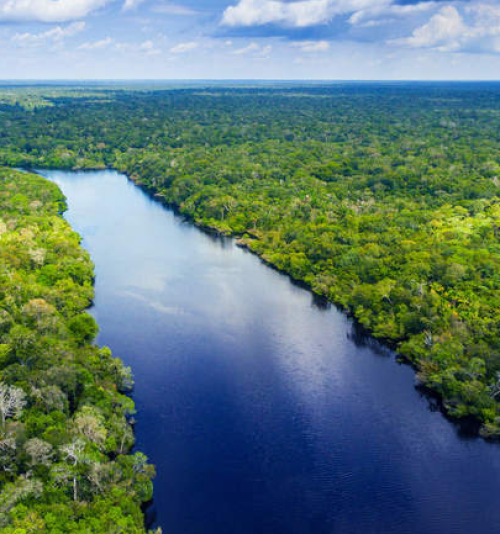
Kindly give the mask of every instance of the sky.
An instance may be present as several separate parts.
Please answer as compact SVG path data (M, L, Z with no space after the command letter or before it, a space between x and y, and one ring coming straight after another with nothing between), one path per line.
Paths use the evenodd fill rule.
M171 0L0 0L0 79L177 79L364 80L496 80L500 78L500 0Z

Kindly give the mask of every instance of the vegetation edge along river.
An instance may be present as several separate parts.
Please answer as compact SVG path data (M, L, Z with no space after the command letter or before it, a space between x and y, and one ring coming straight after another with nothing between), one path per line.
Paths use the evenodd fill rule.
M130 416L134 413L134 402L126 394L132 387L131 371L105 347L100 348L91 343L97 332L96 322L86 311L93 298L93 265L88 254L80 245L80 238L61 216L66 207L64 196L56 185L35 174L0 168L0 505L0 530L1 534L116 532L131 534L145 534L142 505L151 500L154 469L141 452L130 453L135 440Z
M44 107L4 105L0 111L0 161L6 165L69 169L117 168L201 225L241 238L243 243L271 264L343 307L376 337L389 342L418 369L418 380L442 397L448 414L458 419L473 417L480 422L483 437L500 437L500 241L500 169L498 140L500 93L499 85L426 84L390 86L371 84L279 89L219 89L135 92L107 90L84 96L51 93Z

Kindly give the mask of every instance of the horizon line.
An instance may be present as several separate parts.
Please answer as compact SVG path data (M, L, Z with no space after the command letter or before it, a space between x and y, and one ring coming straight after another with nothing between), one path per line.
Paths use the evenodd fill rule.
M124 83L226 83L310 83L314 84L321 83L327 84L342 83L357 83L361 84L372 83L500 83L500 79L423 79L386 79L382 78L366 79L326 79L314 78L294 79L278 78L274 79L270 78L159 78L0 78L0 85L8 83L28 84L33 83L41 84L46 83Z

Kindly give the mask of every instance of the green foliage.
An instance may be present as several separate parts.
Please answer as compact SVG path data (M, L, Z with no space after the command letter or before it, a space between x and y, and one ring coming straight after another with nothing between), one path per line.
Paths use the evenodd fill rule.
M28 111L16 105L0 108L0 161L11 166L74 168L117 168L202 226L239 237L241 242L270 263L308 284L314 291L341 305L375 336L391 343L417 367L420 381L441 395L451 416L473 416L481 422L483 435L500 437L500 413L498 377L500 370L500 211L500 89L497 84L337 85L312 87L179 89L168 91L108 91L109 101L90 97L84 99L52 94L49 106ZM61 270L50 267L53 258L41 261L44 248L29 247L12 255L20 270L40 262L36 283L48 287L47 305L55 306L65 317L73 317L83 309L84 292ZM38 339L9 326L14 317L7 306L0 325L12 332L1 341L16 351L1 349L0 358L14 367L8 376L22 376ZM39 322L54 335L58 325L40 318L29 305L22 329ZM82 295L74 306L49 297L52 291ZM29 209L28 195L18 190L11 200L23 212ZM81 393L77 390L65 393L71 406Z
M86 252L80 247L79 238L60 216L65 201L57 186L35 175L0 168L0 533L5 534L45 534L88 533L145 534L141 505L152 498L153 469L141 453L129 454L135 440L128 418L134 411L132 400L120 393L130 388L131 374L110 351L90 344L98 330L93 317L83 312L93 297L93 266Z
M71 319L68 324L70 330L75 338L79 344L83 345L86 343L90 342L94 339L98 332L98 327L93 317L86 313L84 313L76 316Z

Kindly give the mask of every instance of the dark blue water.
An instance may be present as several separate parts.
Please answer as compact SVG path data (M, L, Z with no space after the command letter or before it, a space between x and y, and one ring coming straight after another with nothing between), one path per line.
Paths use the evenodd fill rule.
M133 368L136 380L134 396L138 408L137 445L158 468L154 503L148 513L167 534L393 534L492 534L500 530L500 446L465 436L414 388L414 371L396 363L393 354L357 336L349 320L333 308L319 304L309 293L228 240L206 235L152 199L116 172L77 173L45 171L62 189L69 201L68 221L79 232L96 265L96 297L93 312L102 330L98 339Z

